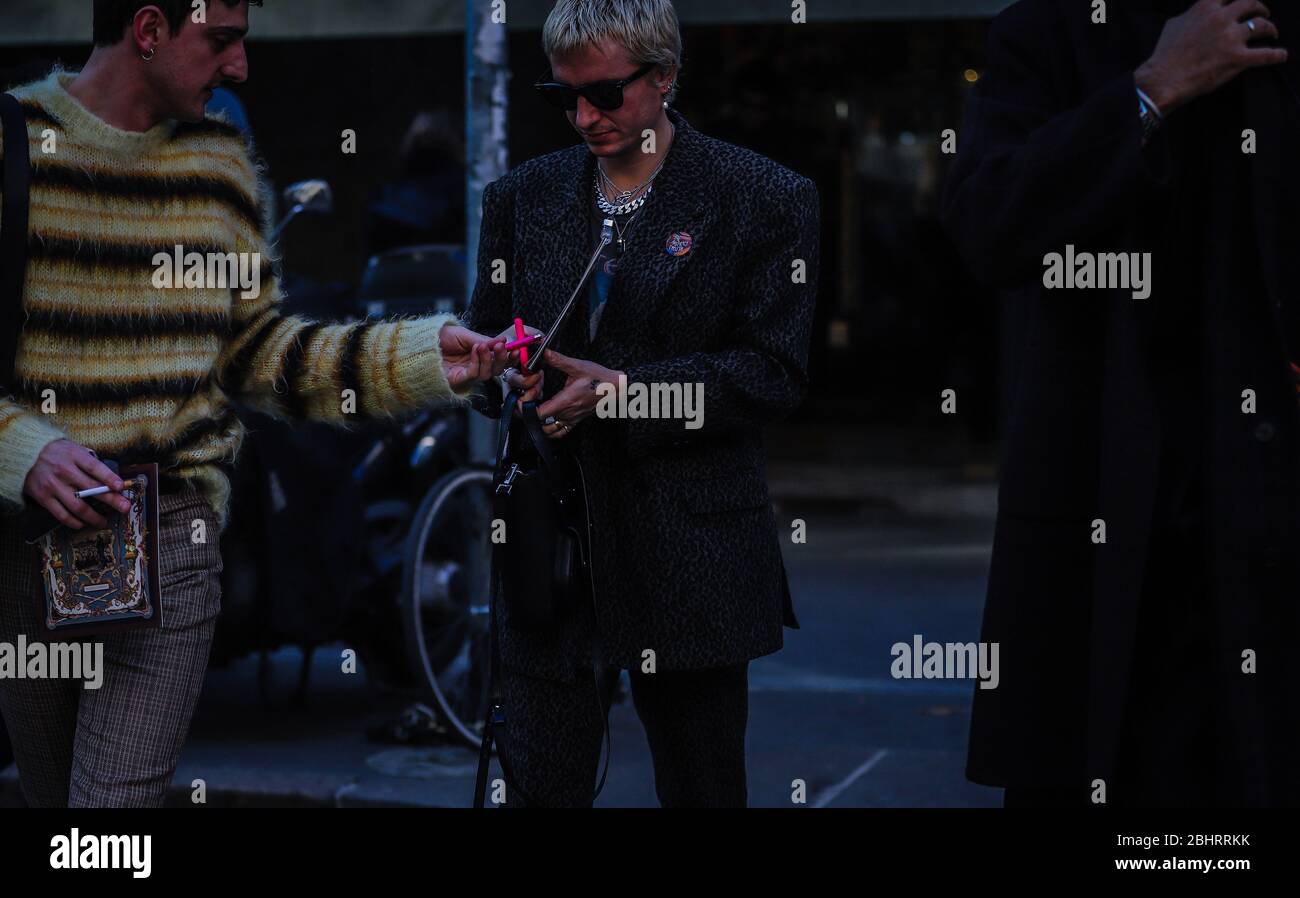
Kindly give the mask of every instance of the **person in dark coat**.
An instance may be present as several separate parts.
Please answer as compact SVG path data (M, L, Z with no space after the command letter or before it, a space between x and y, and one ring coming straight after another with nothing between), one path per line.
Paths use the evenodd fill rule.
M13 760L12 746L10 742L7 730L2 717L0 717L0 771L3 771Z
M781 649L784 625L797 626L765 478L761 429L794 410L806 391L808 351L817 285L820 203L814 183L754 153L700 134L670 105L680 64L682 39L669 0L606 3L560 0L547 22L543 44L554 68L542 93L566 110L583 143L524 164L485 190L476 288L467 321L503 328L518 316L542 331L550 327L593 253L604 218L615 219L618 239L608 248L580 308L547 351L545 382L514 376L512 382L541 393L547 436L576 454L585 469L594 526L595 603L551 630L529 633L511 626L508 603L500 610L507 736L503 750L524 794L536 805L591 805L603 726L592 669L593 640L608 670L629 669L634 701L653 755L657 795L664 806L741 806L747 802L744 749L748 661ZM671 384L702 391L701 419L606 417L596 413L600 387L623 382L630 396L637 385ZM501 260L507 277L492 277Z
M975 782L1006 787L1006 805L1277 806L1297 802L1297 657L1292 642L1300 631L1300 426L1293 362L1300 360L1299 232L1295 210L1300 207L1300 81L1284 41L1297 33L1294 11L1249 0L1136 1L1098 6L1083 0L1023 0L1000 15L992 25L987 73L971 103L943 204L947 227L975 273L1006 290L1014 337L1010 411L1005 425L999 511L982 635L1001 646L1001 685L976 692L966 775ZM1143 286L1113 278L1097 289L1104 253L1127 254L1131 266L1147 262ZM1086 253L1097 263L1092 280L1062 276L1061 260L1074 256L1077 275ZM1117 255L1105 267L1122 276Z

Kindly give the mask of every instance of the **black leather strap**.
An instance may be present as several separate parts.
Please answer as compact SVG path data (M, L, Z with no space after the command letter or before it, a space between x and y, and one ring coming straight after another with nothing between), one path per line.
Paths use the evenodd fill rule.
M508 439L513 418L513 409L515 405L522 396L522 391L512 390L504 399L498 425L498 437L495 457L497 466L500 467L505 460L508 446Z
M524 428L542 464L546 470L553 486L552 491L559 499L560 489L563 484L563 473L556 463L556 456L549 439L546 435L538 413L539 402L524 403L522 417Z
M494 554L492 569L489 602L490 653L489 684L489 707L483 729L473 806L476 810L485 808L490 762L495 743L498 758L508 788L518 794L520 802L526 807L533 804L526 792L520 787L507 758L507 754L502 744L507 722L500 678L500 656L496 601L500 580L499 566Z
M539 402L524 403L521 425L547 474L552 494L558 503L563 503L570 484L563 468L556 463L556 455L550 440L546 435L537 412ZM515 405L522 397L522 391L514 390L507 395L503 404L503 411L499 422L495 461L498 472L503 472L508 455L510 434L515 420L513 412Z
M14 392L17 388L14 372L18 341L24 320L23 297L27 264L28 242L30 162L26 118L18 101L9 94L0 94L0 124L3 128L3 202L0 206L0 389Z
M482 733L473 802L474 809L485 808L490 762L494 745L508 788L516 792L525 807L532 804L526 792L519 786L502 745L507 723L501 684L497 601L501 585L500 552L494 551L492 555L489 596L489 705ZM505 465L508 449L508 441L513 419L513 408L522 395L521 391L511 391L504 400L499 425L495 464L498 478Z

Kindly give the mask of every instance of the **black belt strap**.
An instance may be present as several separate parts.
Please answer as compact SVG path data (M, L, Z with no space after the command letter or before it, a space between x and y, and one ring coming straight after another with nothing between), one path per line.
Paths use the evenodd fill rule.
M490 632L489 707L483 729L473 808L480 809L485 807L490 761L494 743L496 744L498 757L508 788L517 793L523 806L532 806L531 802L514 775L502 744L502 736L506 727L504 704L501 693L500 668L496 599L500 579L498 562L493 557L489 604L489 624Z
M29 196L30 161L26 118L21 106L13 95L0 93L0 124L3 128L3 201L0 207L0 383L10 392L17 392L15 365L19 336L25 320L23 298L28 252Z

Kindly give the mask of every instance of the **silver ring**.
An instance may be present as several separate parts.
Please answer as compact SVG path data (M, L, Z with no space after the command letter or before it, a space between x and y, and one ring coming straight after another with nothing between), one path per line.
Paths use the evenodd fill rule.
M557 419L553 416L549 416L543 420L543 426L553 426L558 424Z
M564 432L567 433L571 430L570 426L562 422L557 422L557 426L563 428Z
M1250 19L1245 23L1248 28L1251 32L1255 32L1257 30L1254 19Z

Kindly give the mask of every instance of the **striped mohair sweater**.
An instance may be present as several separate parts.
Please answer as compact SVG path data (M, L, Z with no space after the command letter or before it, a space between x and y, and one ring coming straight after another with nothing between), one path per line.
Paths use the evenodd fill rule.
M47 79L13 91L27 112L32 175L29 263L25 291L26 322L18 345L16 384L0 402L0 499L20 503L26 475L47 443L66 437L96 451L102 457L159 462L171 477L194 481L224 521L229 489L225 470L236 456L244 431L226 397L281 418L345 423L358 417L397 416L434 402L464 399L451 391L442 370L438 333L454 316L327 326L280 314L280 295L266 239L268 208L252 149L233 127L212 118L197 124L166 122L143 134L118 130L91 114L66 91L75 73L56 70ZM260 294L234 287L155 287L158 253L173 255L178 244L186 252L260 254ZM355 413L344 401L355 390Z

